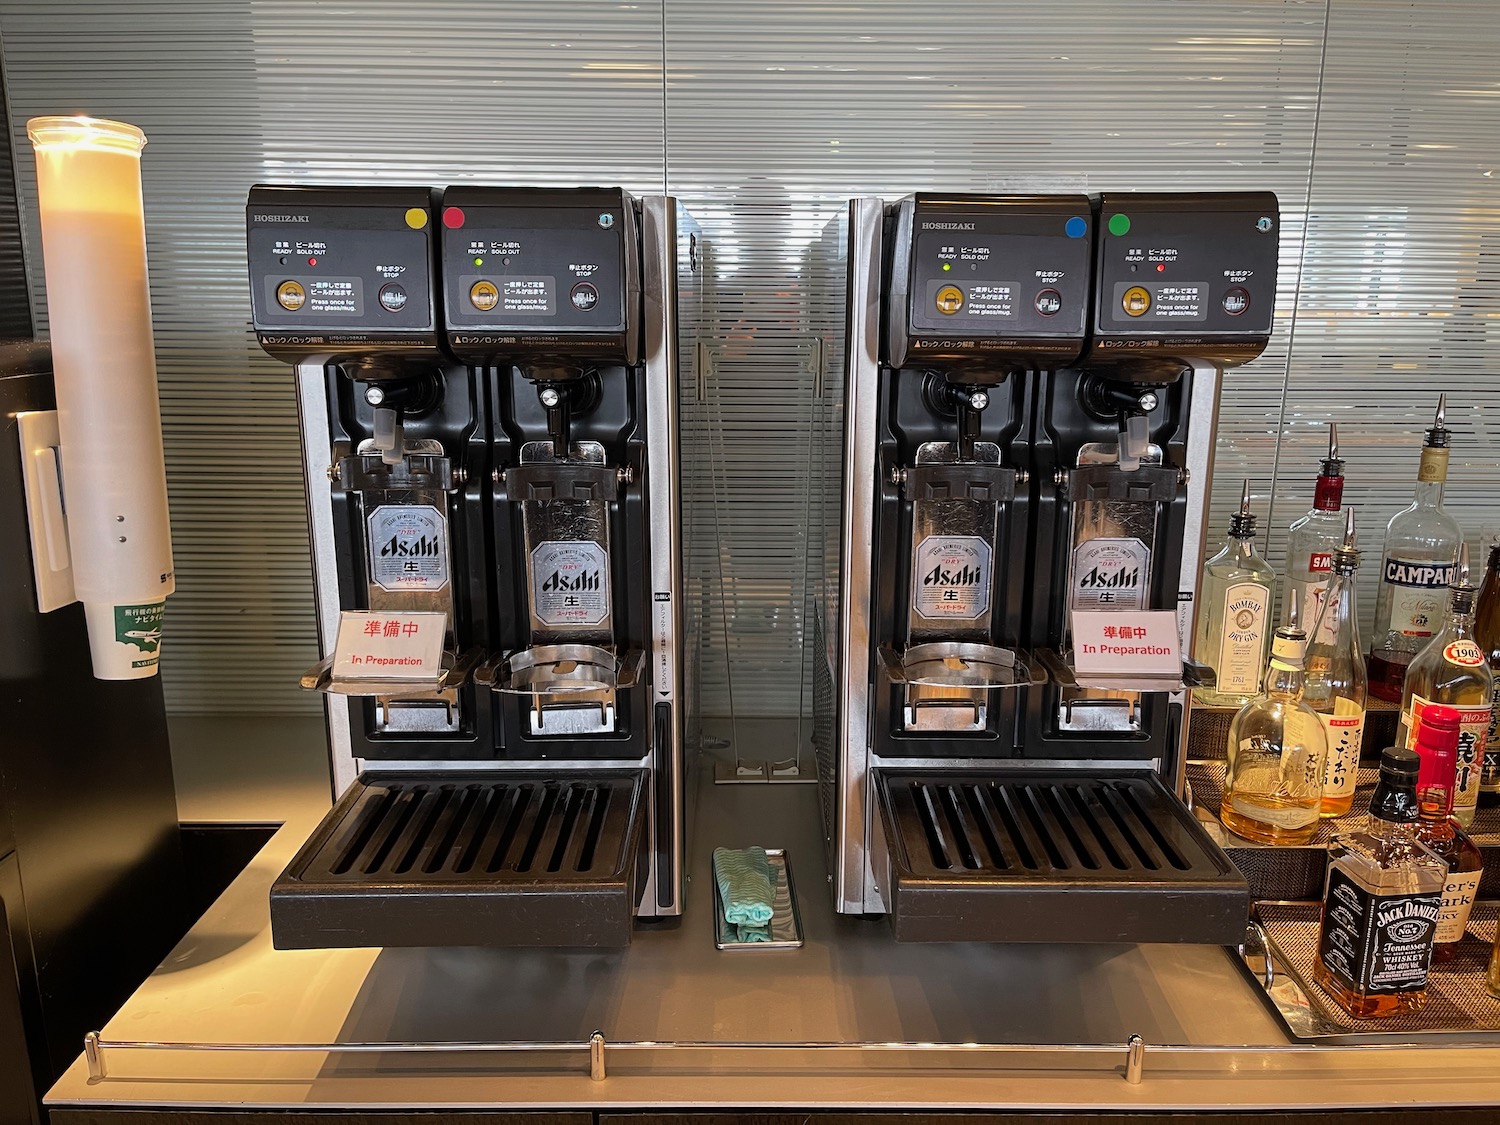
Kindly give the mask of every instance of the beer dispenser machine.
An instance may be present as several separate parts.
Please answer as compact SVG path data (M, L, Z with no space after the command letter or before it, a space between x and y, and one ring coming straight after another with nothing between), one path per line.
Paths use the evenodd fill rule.
M836 905L845 914L888 914L898 941L1095 941L1237 943L1249 906L1247 884L1182 803L1187 686L1212 673L1189 662L1172 675L1084 674L1074 667L1070 630L1074 611L1177 611L1179 636L1191 639L1222 371L1259 355L1269 339L1276 289L1278 209L1272 194L1137 194L1099 196L912 196L894 205L858 198L827 232L825 260L847 285L842 386L842 522L823 534L815 738Z
M633 198L619 189L421 188L252 188L246 212L254 322L262 348L295 363L323 659L302 681L325 694L337 803L271 889L273 939L278 947L442 945L616 946L628 943L635 918L678 915L682 904L684 721L678 446L678 294L694 292L686 246L697 237L670 197ZM362 638L425 634L442 655L350 663L348 651Z

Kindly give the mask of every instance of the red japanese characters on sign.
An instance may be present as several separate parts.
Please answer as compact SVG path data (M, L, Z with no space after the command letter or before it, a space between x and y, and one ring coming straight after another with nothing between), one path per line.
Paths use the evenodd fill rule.
M1181 662L1176 614L1169 611L1124 612L1076 610L1071 614L1075 671L1081 674L1120 676L1181 676Z
M440 673L446 618L442 613L403 613L346 611L341 613L332 671L334 680L370 680L435 681Z

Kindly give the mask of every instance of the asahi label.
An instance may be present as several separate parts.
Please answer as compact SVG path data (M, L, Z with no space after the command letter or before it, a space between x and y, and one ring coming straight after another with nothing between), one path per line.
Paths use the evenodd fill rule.
M971 536L929 536L921 541L915 553L912 588L914 609L923 618L968 621L977 620L989 612L991 600L991 547L983 538Z
M1329 868L1318 954L1325 968L1347 988L1360 993L1396 993L1422 988L1426 984L1434 937L1442 908L1442 893L1377 895L1359 885L1337 863Z
M367 524L371 581L382 589L393 592L417 590L428 591L439 590L448 584L447 519L440 509L427 505L383 505L375 509L368 518Z
M609 615L610 601L606 553L600 544L591 540L545 542L533 550L531 557L533 613L541 623L551 626L583 626L600 624Z
M1071 608L1075 610L1141 610L1147 607L1150 572L1150 550L1141 540L1134 538L1094 538L1079 544L1073 552Z
M1484 758L1493 705L1443 704L1457 711L1460 719L1455 786L1454 811L1472 810L1477 804ZM1423 714L1434 702L1415 694L1411 697L1409 710L1400 715L1401 725L1406 734L1406 747L1416 748Z
M1381 580L1391 588L1390 630L1407 636L1426 637L1435 633L1444 613L1447 599L1447 588L1453 579L1454 563L1434 563L1430 560L1404 560L1397 557L1386 557Z
M1270 592L1268 587L1259 583L1247 582L1230 585L1225 591L1222 618L1222 634L1216 669L1217 691L1229 694L1252 696L1260 693Z

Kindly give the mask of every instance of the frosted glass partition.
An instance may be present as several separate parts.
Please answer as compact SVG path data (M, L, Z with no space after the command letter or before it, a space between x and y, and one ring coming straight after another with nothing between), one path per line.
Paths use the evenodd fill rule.
M1246 475L1277 564L1286 526L1307 504L1327 419L1340 420L1352 502L1360 506L1372 555L1384 520L1404 500L1435 390L1447 388L1456 438L1450 495L1472 538L1500 523L1492 429L1500 354L1499 25L1472 0L1139 0L1127 12L1105 0L956 0L941 7L888 0L841 8L783 0L530 3L508 0L330 9L293 0L206 0L190 6L0 0L13 137L33 114L85 110L138 122L153 138L145 190L178 589L168 609L165 684L174 713L316 709L294 684L315 646L292 388L285 368L261 354L249 331L243 248L243 194L253 182L604 183L675 193L706 229L715 265L699 399L687 412L713 435L685 450L696 573L716 574L703 663L707 709L770 717L804 711L804 525L813 507L808 441L822 356L805 325L816 310L805 267L811 241L848 195L920 190L1255 188L1279 193L1284 225L1277 335L1264 357L1228 376L1215 487L1214 534L1221 532ZM23 178L33 279L40 286L33 184ZM250 449L258 472L228 471Z

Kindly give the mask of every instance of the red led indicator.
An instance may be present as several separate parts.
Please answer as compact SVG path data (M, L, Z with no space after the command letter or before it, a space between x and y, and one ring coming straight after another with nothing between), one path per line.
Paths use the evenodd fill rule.
M306 260L309 266L316 266L318 260L314 257L310 257Z
M1165 272L1165 263L1159 263L1156 268L1158 272Z
M457 229L463 227L465 220L465 215L461 208L454 206L444 208L443 217L443 224L450 229Z

